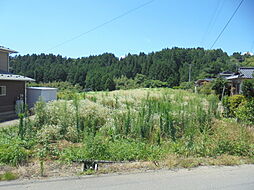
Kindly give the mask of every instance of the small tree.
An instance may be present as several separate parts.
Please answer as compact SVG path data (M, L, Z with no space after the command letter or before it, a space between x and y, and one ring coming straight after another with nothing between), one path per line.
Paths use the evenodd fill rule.
M136 87L143 87L143 83L147 80L147 77L146 76L141 74L137 74L134 79L135 83L136 83Z
M250 79L252 80L247 80L243 81L242 89L243 93L244 96L248 98L254 97L254 79Z
M220 100L223 95L222 94L222 93L225 94L226 92L226 94L228 93L228 89L227 80L226 80L222 78L218 78L212 81L212 90L214 90L215 94L219 95Z
M214 94L214 90L212 90L212 83L210 82L204 82L202 86L198 88L199 93L209 95L210 94Z
M194 89L194 82L181 82L179 86L180 89L188 90L189 89Z
M30 127L29 112L28 107L22 100L19 105L18 103L15 108L16 108L16 112L18 116L19 120L19 129L18 134L22 140L23 140L26 134L26 132L29 132L30 135L31 129L28 128Z
M236 112L236 116L239 120L240 121L244 122L248 124L254 124L254 100L251 100L249 101L241 106L240 105Z
M105 84L105 86L104 86L106 90L107 90L111 91L116 89L116 85L113 79L111 78L107 78Z

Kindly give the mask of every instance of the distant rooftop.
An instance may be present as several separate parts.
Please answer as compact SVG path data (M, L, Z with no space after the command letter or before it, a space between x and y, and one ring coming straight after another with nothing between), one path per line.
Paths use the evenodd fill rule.
M3 47L5 46L0 46L0 52L11 53L19 53L17 51L7 48Z
M226 71L219 73L219 77L225 78L230 76L234 75L234 73L230 71Z
M196 85L200 85L202 83L206 82L210 82L214 80L214 78L206 78L204 79L200 79L196 81L195 82Z
M35 81L34 79L27 77L19 75L13 74L8 72L2 71L0 69L0 80L4 80L19 81Z
M230 80L242 78L243 79L252 79L254 78L253 73L254 75L254 67L243 67L239 68L238 72L233 75L232 75L228 77L225 78L229 80Z
M231 75L235 73L230 71L225 71L223 72L222 72L218 75Z
M35 90L57 90L57 88L45 87L27 87L28 89Z
M239 72L243 75L240 77L245 78L254 78L253 75L254 71L254 67L241 67L240 69L239 67Z

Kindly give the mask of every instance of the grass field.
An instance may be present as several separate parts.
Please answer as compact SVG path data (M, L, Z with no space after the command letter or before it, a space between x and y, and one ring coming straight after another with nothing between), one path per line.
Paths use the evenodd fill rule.
M230 165L254 162L254 135L253 128L241 125L232 120L226 119L221 116L222 109L217 97L212 95L208 96L195 94L187 91L167 89L146 89L124 90L109 92L94 92L74 94L60 94L60 100L46 104L42 102L38 103L35 110L35 120L30 120L24 114L20 116L21 120L19 126L0 130L0 162L1 172L12 172L22 176L31 175L22 168L31 167L30 173L38 176L48 175L54 168L58 168L59 173L68 171L75 173L73 161L80 159L109 160L116 161L134 161L139 164L114 165L110 168L100 170L100 172L107 172L130 168L153 168L192 167L200 165Z

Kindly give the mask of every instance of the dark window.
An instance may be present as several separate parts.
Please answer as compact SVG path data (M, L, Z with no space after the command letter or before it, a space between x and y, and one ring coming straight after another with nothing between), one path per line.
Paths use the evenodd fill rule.
M6 96L6 86L0 86L0 96Z

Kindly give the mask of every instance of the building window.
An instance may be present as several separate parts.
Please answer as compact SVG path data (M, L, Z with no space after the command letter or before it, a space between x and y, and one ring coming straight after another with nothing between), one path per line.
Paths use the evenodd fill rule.
M6 86L0 86L0 96L6 96Z

